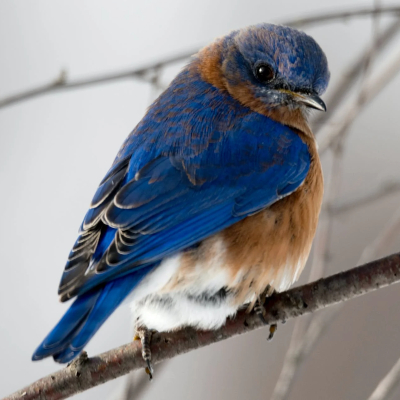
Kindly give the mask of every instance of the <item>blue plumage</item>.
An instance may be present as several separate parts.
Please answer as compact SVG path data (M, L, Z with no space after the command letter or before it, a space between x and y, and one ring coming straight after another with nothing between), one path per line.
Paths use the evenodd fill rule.
M112 281L101 288L92 290L78 297L56 326L44 340L35 352L32 358L34 360L38 360L52 355L57 362L64 363L71 361L77 355L81 352L83 348L106 320L151 268L149 267L133 274Z
M71 252L60 284L59 293L63 301L74 296L78 297L64 316L38 348L33 356L34 361L52 355L56 361L67 362L77 355L106 319L151 269L155 268L162 260L199 243L204 239L234 224L249 215L263 209L297 189L305 179L310 165L310 155L307 146L293 130L243 105L228 93L205 81L195 60L181 72L166 91L158 98L122 146L113 166L100 184L82 224L79 236ZM255 49L246 48L243 54L248 58L248 52L265 53L265 49L259 46ZM308 75L300 74L302 83L314 78L314 69Z

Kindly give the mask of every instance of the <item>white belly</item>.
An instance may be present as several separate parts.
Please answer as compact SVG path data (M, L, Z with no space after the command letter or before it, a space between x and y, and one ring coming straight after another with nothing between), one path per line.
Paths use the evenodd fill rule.
M134 290L130 299L132 312L138 326L142 326L159 331L168 331L180 328L184 326L191 326L203 330L215 329L223 325L227 317L234 315L238 307L233 300L235 295L229 291L225 290L233 281L224 267L224 253L221 242L217 241L213 243L216 247L212 257L205 260L200 256L198 261L185 270L185 275L182 271L185 257L181 254L166 259L140 283L138 287Z

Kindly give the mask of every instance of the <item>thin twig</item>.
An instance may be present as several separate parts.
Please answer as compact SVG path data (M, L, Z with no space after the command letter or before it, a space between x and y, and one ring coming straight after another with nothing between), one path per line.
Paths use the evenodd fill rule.
M391 14L399 14L400 10L400 6L392 6L382 7L376 8L375 6L373 7L357 8L352 10L331 12L328 12L314 15L314 16L290 20L283 24L290 26L298 28L302 28L310 26L319 23L331 22L339 20L347 20L351 18L357 17L361 17L378 15L390 13Z
M318 279L323 276L329 256L329 246L333 222L333 217L330 211L338 196L341 184L343 172L343 137L335 146L333 150L333 155L332 166L330 176L330 181L324 207L325 211L321 216L318 228L318 234L315 239L314 244L314 249L310 276L310 280Z
M172 57L167 58L152 64L137 68L102 74L89 78L83 78L69 81L66 76L65 71L62 71L63 79L56 78L56 80L49 83L8 97L0 100L0 108L8 106L12 104L51 93L74 89L106 83L114 82L120 80L136 78L151 81L153 71L159 70L161 67L175 63L186 59L198 51L197 49L190 52L186 52Z
M363 66L367 64L373 53L376 55L382 52L399 31L400 27L400 18L391 23L376 39L376 42L369 45L365 51L354 61L350 65L347 70L342 76L341 80L335 86L333 90L327 97L326 102L328 105L329 113L318 113L312 122L314 132L318 133L320 129L341 104L343 100L353 88L357 80L363 72L364 70Z
M392 368L386 376L380 381L378 385L374 391L368 399L369 400L387 400L397 386L400 380L400 358Z
M400 208L398 208L394 215L390 218L380 233L375 239L372 244L366 247L365 248L357 264L362 264L383 254L388 246L394 238L398 237L400 233Z
M342 309L345 303L342 303L329 314L325 313L320 315L314 316L308 328L301 337L297 335L293 337L285 358L285 361L271 400L285 399L289 394L294 382L297 370L302 361L307 358L318 341ZM387 246L393 238L398 237L400 230L400 207L376 238L373 243L365 248L357 264L359 265L379 256L384 253ZM391 384L396 384L391 379Z
M367 247L364 251L362 255L359 263L376 256L382 253L386 247L394 237L398 237L400 230L400 207L392 218L391 218L379 236L375 240L372 245ZM400 357L399 359L388 373L379 383L374 391L368 399L369 400L387 400L396 387L397 387L400 380Z
M400 54L398 54L396 58L373 79L372 79L365 85L361 95L356 98L340 115L334 116L334 121L341 121L336 123L327 123L326 126L325 134L320 134L321 136L318 141L319 143L319 153L323 154L332 144L336 140L338 136L346 134L351 125L359 114L370 101L375 98L380 91L389 83L400 70Z
M46 84L0 99L0 108L4 108L13 104L44 95L62 91L74 89L122 80L135 78L149 80L148 74L155 70L177 62L185 60L198 51L198 49L193 49L183 53L140 68L131 68L124 70L115 72L100 74L94 77L72 80L68 80L64 70L61 73L62 79L58 78ZM334 12L318 14L314 16L285 21L284 25L292 26L298 28L303 28L317 23L330 22L337 20L381 14L400 14L400 6L389 6L383 7L378 10L374 8L359 8L352 10L342 10Z
M346 200L342 200L331 206L330 211L333 215L338 216L349 212L359 208L360 207L365 206L389 196L400 191L400 182L388 182L375 188L367 193L364 193L355 198Z
M284 366L282 369L270 400L275 400L287 398L295 381L297 371L302 362L307 358L316 345L319 340L327 329L329 325L327 321L332 322L337 314L338 314L339 308L337 307L329 313L326 312L313 317L307 329L298 339L293 333L290 345L285 357ZM299 319L295 322L302 320L303 319Z
M382 259L370 263L288 291L283 293L271 295L264 305L266 311L265 320L270 324L307 314L370 292L400 281L400 252ZM42 379L6 398L6 400L34 400L38 399L55 400L60 400L126 374L132 370L144 368L145 364L141 356L141 346L135 342L117 348L90 359L81 356L69 366ZM223 327L214 331L197 331L191 328L186 328L179 331L168 333L155 333L152 339L152 360L154 364L176 356L237 335L249 332L264 326L259 317L255 313L249 314L243 309L237 313L236 317L227 321Z

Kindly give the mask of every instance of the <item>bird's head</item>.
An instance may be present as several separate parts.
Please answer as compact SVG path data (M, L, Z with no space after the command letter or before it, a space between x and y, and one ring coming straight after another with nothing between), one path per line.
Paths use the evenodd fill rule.
M203 64L201 70L205 79L212 83L216 86L229 92L232 97L253 110L267 115L275 119L281 120L280 116L284 115L290 119L290 114L300 114L305 117L310 108L326 111L326 107L320 96L325 91L328 84L330 75L325 54L313 38L304 33L288 27L269 24L261 24L241 30L236 31L218 40L199 54Z

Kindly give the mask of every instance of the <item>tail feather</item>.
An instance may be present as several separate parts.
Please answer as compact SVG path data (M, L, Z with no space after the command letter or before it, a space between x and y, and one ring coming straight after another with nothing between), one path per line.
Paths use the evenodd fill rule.
M65 363L70 361L80 353L85 346L105 321L149 271L149 268L144 268L136 272L113 281L100 288L94 289L78 297L59 322L39 346L32 356L32 360L39 360L49 356L53 356L54 360L61 363Z

